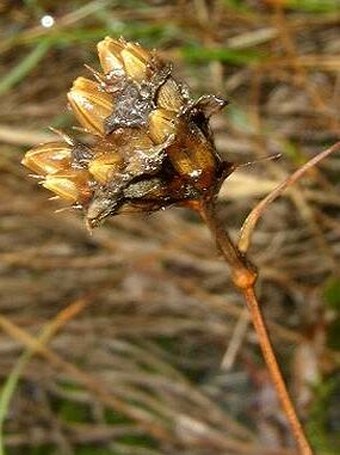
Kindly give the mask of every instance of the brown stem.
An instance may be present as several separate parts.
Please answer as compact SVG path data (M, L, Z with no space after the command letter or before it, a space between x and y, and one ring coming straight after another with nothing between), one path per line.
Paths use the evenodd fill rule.
M289 423L301 455L312 455L312 450L306 437L289 394L277 361L265 322L256 295L254 288L256 282L257 276L254 266L249 263L244 255L239 251L230 238L227 232L223 229L216 216L214 203L210 200L202 202L198 210L201 216L205 221L226 261L230 265L232 279L236 287L242 292L252 319L253 324L258 337L263 356L282 407Z

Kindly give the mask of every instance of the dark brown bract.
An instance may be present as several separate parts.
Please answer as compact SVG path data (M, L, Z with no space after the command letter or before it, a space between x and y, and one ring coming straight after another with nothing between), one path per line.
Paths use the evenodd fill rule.
M231 169L228 163L222 162L215 149L211 132L208 124L210 116L225 106L226 102L212 95L203 96L197 102L191 98L187 87L174 79L171 65L161 60L154 51L149 51L134 43L130 43L121 38L117 40L107 37L98 44L98 52L103 74L91 70L95 79L77 78L68 94L69 105L85 131L95 136L94 145L88 146L62 133L60 141L40 145L27 152L22 162L42 178L42 185L60 197L69 201L76 207L84 210L88 226L92 228L108 217L122 212L153 211L172 204L198 200L218 185Z

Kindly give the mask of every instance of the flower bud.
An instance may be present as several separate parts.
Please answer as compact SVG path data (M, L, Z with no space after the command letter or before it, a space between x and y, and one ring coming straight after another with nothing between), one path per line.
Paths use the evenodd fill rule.
M125 48L121 52L121 56L123 60L126 73L131 78L139 82L143 81L146 77L147 65L149 60L151 56L149 52L142 48L139 44L135 43L127 43Z
M89 184L89 174L85 171L70 171L63 174L47 175L43 182L42 181L42 186L60 196L61 198L73 203L82 203L89 199L91 195L91 190Z
M95 82L79 76L74 82L72 87L67 96L71 107L78 120L87 131L96 135L104 135L105 130L104 125L105 119L110 116L113 110L113 100L111 95L101 90L99 84Z
M173 166L179 175L186 180L191 182L192 186L197 189L203 191L207 190L216 176L217 167L220 160L211 141L207 139L203 133L197 125L189 120L183 119L179 119L177 127L177 142L170 146L167 151L168 155Z
M175 115L171 112L164 109L154 109L149 115L149 135L153 141L157 144L159 144L163 142L175 131L175 127L174 123Z
M146 78L147 66L152 54L136 43L127 43L124 39L114 40L109 37L107 37L97 45L100 62L105 74L109 76L124 76L124 74L137 82L141 82Z
M114 40L110 37L106 37L104 40L100 41L97 45L98 54L101 65L105 74L110 75L115 75L119 76L124 74L124 67L122 59L120 53L124 49L125 41L121 40Z
M114 173L119 171L122 166L122 157L117 153L108 154L102 155L89 162L88 170L98 183L104 184L107 183L110 178Z
M66 169L70 164L72 147L64 142L51 142L39 145L28 151L22 161L22 164L36 173L40 175L53 174Z

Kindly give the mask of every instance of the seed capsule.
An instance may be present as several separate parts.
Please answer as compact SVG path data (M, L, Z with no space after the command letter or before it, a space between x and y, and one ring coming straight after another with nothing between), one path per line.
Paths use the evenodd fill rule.
M111 95L101 90L99 84L95 82L79 76L74 82L72 87L67 96L71 107L78 120L85 129L96 135L104 135L104 123L106 118L109 117L113 110L113 100Z

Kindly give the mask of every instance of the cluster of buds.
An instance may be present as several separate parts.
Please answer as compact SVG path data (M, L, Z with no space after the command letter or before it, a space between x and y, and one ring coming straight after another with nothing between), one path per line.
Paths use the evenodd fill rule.
M98 54L103 74L90 69L94 80L78 77L68 94L69 104L79 122L85 131L94 136L93 143L89 146L61 132L59 141L39 145L26 153L22 163L40 177L43 186L85 212L87 224L90 228L97 226L103 219L121 212L152 211L177 203L184 204L199 200L214 189L230 171L232 166L221 160L215 149L211 132L208 124L210 116L225 106L226 102L212 95L203 96L195 102L190 96L188 88L175 80L172 74L172 66L160 59L156 52L144 49L139 44L127 42L121 38L117 40L107 37L98 44Z

